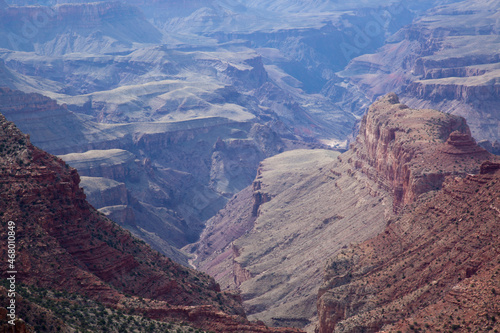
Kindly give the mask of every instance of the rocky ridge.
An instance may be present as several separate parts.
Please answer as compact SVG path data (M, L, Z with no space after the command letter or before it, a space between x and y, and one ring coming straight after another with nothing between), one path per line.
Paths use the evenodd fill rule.
M500 163L482 163L480 175L469 175L465 178L449 177L440 192L430 198L423 199L402 215L388 224L383 233L372 239L343 251L327 265L324 282L320 290L318 304L320 323L318 333L373 331L393 332L428 331L492 331L500 327L496 319L499 311L499 271L498 232L499 216L498 203Z
M79 187L79 174L61 160L38 149L29 142L29 138L1 115L1 182L2 192L0 202L4 221L15 221L17 240L16 266L17 270L16 281L35 287L80 294L114 308L128 309L137 314L164 321L189 321L196 327L223 332L268 332L264 326L248 322L244 317L243 309L238 304L237 297L219 292L219 286L206 275L186 268L161 255L96 211L85 200L85 195ZM2 248L2 255L6 257L6 248ZM6 230L2 230L2 237L6 238Z
M293 147L314 147L313 143L301 143L295 140L285 139L267 126L250 122L241 122L215 117L185 121L120 124L111 125L95 123L82 116L69 111L66 105L59 105L53 100L35 93L28 94L2 87L0 91L1 110L7 118L18 123L20 128L29 134L35 145L59 155L72 165L78 168L83 176L103 179L102 186L92 186L91 203L120 221L136 235L149 242L156 248L179 262L186 263L186 258L174 249L196 240L203 227L203 221L211 216L222 207L230 196L250 183L255 174L259 161L265 157ZM106 193L112 194L103 183L109 184L111 180L125 184L127 192L127 203L104 210L103 201L113 202L114 198L105 198ZM192 165L199 166L193 170Z
M245 308L252 318L263 320L270 325L298 325L314 331L315 312L313 307L321 281L323 265L329 254L337 253L344 247L373 237L383 230L387 220L426 193L439 190L447 176L464 177L469 173L478 172L482 161L493 156L474 142L463 118L431 110L414 110L400 103L396 95L390 93L372 105L362 121L358 137L349 151L341 154L325 151L290 151L265 160L261 165L253 185L236 195L216 216L209 220L199 242L187 248L196 255L192 261L195 266L215 277L223 288L240 290Z

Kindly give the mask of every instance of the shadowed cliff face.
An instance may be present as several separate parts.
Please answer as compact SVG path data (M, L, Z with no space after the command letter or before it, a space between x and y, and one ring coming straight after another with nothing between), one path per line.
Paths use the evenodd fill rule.
M33 146L25 136L10 122L0 115L1 158L0 163L2 192L0 196L0 206L3 220L16 222L16 282L35 287L80 294L111 307L120 307L141 315L161 321L186 321L197 327L222 332L268 332L264 326L250 323L244 318L243 309L238 304L237 297L221 293L218 285L206 275L184 267L156 252L95 210L85 200L85 195L79 185L80 178L76 170L69 167L61 160ZM1 255L7 257L7 248L2 246ZM2 238L6 238L7 228L1 231ZM283 328L282 332L293 332ZM138 303L138 297L144 300Z
M193 265L215 277L223 288L240 290L244 305L251 318L260 319L271 325L300 325L310 330L314 328L316 313L314 307L325 261L352 243L367 240L382 231L388 220L424 194L440 190L447 176L464 177L469 173L479 172L480 162L493 156L475 143L463 118L432 110L414 110L400 103L396 95L388 94L372 105L362 121L358 136L348 152L341 154L322 150L285 152L263 161L252 186L237 194L216 216L209 220L200 241L187 248L195 254Z

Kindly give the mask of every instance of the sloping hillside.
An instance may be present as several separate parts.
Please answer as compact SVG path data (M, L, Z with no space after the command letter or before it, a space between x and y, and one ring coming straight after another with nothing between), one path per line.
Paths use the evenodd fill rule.
M189 247L194 254L193 265L217 278L223 288L240 290L248 314L271 325L298 325L314 329L316 311L314 307L326 260L351 244L364 241L383 231L387 221L425 193L439 190L448 176L464 177L469 173L479 172L481 162L494 157L475 143L464 119L434 110L417 110L400 103L396 95L388 94L372 105L362 121L359 135L350 150L340 155L336 152L321 150L298 150L283 153L263 161L252 186L239 193L213 218L209 220L199 242Z
M500 163L484 163L481 168L481 174L468 176L464 179L450 177L441 191L433 197L424 199L409 208L406 213L389 223L383 233L368 241L343 251L327 265L324 285L320 288L318 307L320 315L319 333L340 332L380 331L391 332L448 332L485 332L498 330L500 325L497 320L500 309L500 254L499 250L500 230L499 196L500 190Z
M26 285L30 288L43 288L55 293L53 300L57 303L59 293L73 294L131 314L162 321L190 322L195 327L223 332L267 332L264 326L247 322L237 297L220 292L219 286L207 275L184 267L163 256L98 212L86 202L85 195L79 185L79 174L61 160L33 146L26 135L22 134L13 124L0 115L0 159L1 183L0 207L4 227L0 232L2 238L7 240L7 221L13 221L16 238L15 278L18 285ZM55 317L62 316L49 307L39 311ZM7 259L7 246L2 246L0 256ZM3 269L2 278L6 278L7 271L12 269ZM99 326L104 329L105 322Z

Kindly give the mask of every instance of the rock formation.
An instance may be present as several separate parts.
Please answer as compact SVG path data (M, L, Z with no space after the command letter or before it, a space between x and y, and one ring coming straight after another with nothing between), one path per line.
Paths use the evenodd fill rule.
M395 211L418 198L420 194L440 188L442 183L447 175L462 175L479 172L480 163L491 156L487 151L477 145L472 137L464 119L432 110L414 110L399 102L398 97L394 94L389 94L370 107L362 122L356 142L351 146L357 157L357 161L353 165L358 169L384 184L387 190L393 193ZM366 163L375 169L375 174L368 170L363 170Z
M192 261L195 266L215 277L223 288L240 290L245 308L252 318L260 319L271 325L296 325L313 330L316 313L312 305L316 300L325 260L351 244L371 238L381 232L389 219L427 192L440 190L447 176L464 177L469 173L479 172L481 162L494 156L475 144L464 119L433 110L414 110L400 103L396 95L388 94L372 105L362 121L358 136L349 151L340 155L336 152L319 150L286 152L263 161L252 186L237 194L216 216L209 220L199 242L187 248L196 255Z
M94 209L85 201L85 195L80 187L78 173L61 160L33 146L26 135L22 133L10 122L0 115L0 135L2 156L0 160L1 182L0 208L3 221L15 221L16 241L16 283L34 287L73 294L79 294L113 308L123 308L146 317L163 321L188 321L195 327L223 332L268 332L265 326L248 322L236 296L220 292L219 286L208 276L177 264L155 251ZM0 255L7 258L7 248L2 246ZM7 233L7 227L0 234L5 240ZM282 329L275 332L292 332L293 330Z
M343 251L327 265L324 282L319 293L318 307L320 320L318 333L374 331L394 332L427 331L485 332L499 329L498 316L500 300L499 256L498 249L500 236L498 232L500 180L498 172L500 164L488 162L483 164L479 175L470 175L463 179L450 177L441 191L434 196L425 199L416 204L404 214L388 224L384 232L372 239Z
M372 54L360 56L352 60L349 65L327 84L324 91L346 107L361 106L358 110L362 112L377 97L392 91L397 92L404 103L414 108L430 108L461 116L467 120L474 138L494 142L499 140L498 126L499 122L498 108L500 92L499 77L499 52L498 5L496 1L480 0L482 1L459 1L432 8L388 39L388 43Z

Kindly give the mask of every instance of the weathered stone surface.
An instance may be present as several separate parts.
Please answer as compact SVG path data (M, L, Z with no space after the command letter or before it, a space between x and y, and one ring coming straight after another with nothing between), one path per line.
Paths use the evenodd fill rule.
M476 145L463 118L432 110L414 110L401 103L395 94L389 94L372 105L362 121L357 139L352 143L349 151L340 155L336 152L299 150L287 152L265 160L261 165L252 186L237 194L214 218L210 219L200 241L189 248L194 253L193 264L216 278L223 288L240 290L244 305L251 317L262 320L271 325L297 325L313 331L316 314L312 305L316 300L325 261L352 243L361 242L375 236L382 231L389 219L427 192L439 190L448 176L464 177L469 173L478 173L482 160L495 157ZM444 152L446 146L461 150L459 155Z
M22 134L13 124L0 115L0 147L2 154L0 160L0 207L4 221L15 221L17 282L44 288L80 294L111 307L125 306L153 318L156 312L149 309L154 306L163 314L160 319L191 322L195 327L223 332L296 332L288 329L267 330L265 326L247 321L237 297L223 293L213 279L204 274L184 267L163 256L99 213L86 202L84 192L79 186L80 179L78 173L59 159L33 146L26 135ZM0 256L7 257L7 247L1 247ZM1 237L6 239L8 229L4 228L0 232ZM143 298L143 302L137 302L137 298Z
M373 180L380 181L387 189L393 193L395 211L418 198L420 194L440 188L446 176L451 175L459 175L463 176L469 173L478 173L481 162L492 155L476 144L464 119L433 110L419 110L411 109L401 103L395 94L389 94L372 105L363 119L356 142L351 146L358 159L354 166L358 169L363 170L363 165L368 164L375 169L375 173L366 172Z
M496 317L499 311L500 297L497 291L500 287L499 270L499 206L500 180L498 174L469 175L464 179L453 178L434 196L424 200L390 223L383 233L368 241L345 250L327 265L325 279L319 293L318 307L320 320L318 333L345 332L397 332L409 332L418 329L435 332L452 330L458 332L495 330L500 327Z

